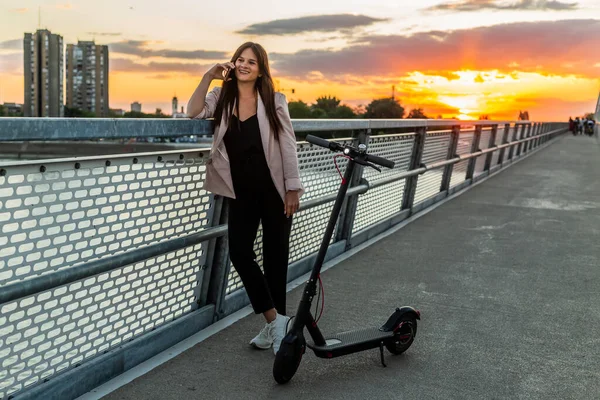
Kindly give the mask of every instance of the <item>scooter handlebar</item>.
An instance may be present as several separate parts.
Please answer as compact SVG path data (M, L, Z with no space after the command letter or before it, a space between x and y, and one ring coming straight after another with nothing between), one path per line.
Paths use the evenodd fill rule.
M321 147L327 148L333 151L340 150L339 145L338 143L328 141L328 140L315 136L311 135L307 135L306 140L310 143L314 144Z
M378 165L392 169L394 167L395 163L396 162L381 157L370 154L367 154L366 159L366 161L368 161Z
M306 140L307 142L326 148L330 149L332 151L343 151L345 147L335 142L331 142L325 139L311 135L307 135ZM393 168L395 164L393 161L377 156L370 154L365 154L365 161L371 162L378 165L389 168Z

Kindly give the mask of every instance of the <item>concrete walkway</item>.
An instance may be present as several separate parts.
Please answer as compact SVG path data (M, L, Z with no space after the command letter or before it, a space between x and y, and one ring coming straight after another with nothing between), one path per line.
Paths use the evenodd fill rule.
M397 305L413 305L423 312L417 338L407 353L395 357L386 352L388 368L380 366L378 349L331 360L318 359L308 349L298 372L289 385L277 386L272 377L273 352L252 350L247 343L262 326L261 318L251 315L105 397L109 399L515 399L592 399L600 397L600 145L596 138L567 136L434 210L322 274L327 298L321 326L325 333L382 324ZM301 289L288 293L289 311L294 314Z

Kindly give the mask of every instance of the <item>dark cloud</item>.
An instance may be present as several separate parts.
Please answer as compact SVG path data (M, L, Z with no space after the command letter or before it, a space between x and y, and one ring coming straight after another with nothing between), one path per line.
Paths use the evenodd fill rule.
M116 53L132 55L138 56L142 58L158 57L186 59L204 59L208 60L223 59L228 59L228 55L226 52L218 51L195 50L191 51L166 49L156 50L146 48L152 42L146 41L127 40L110 44L109 45L110 51Z
M164 77L166 73L180 73L194 75L201 75L213 65L211 64L189 63L178 63L170 62L166 63L152 62L145 64L126 59L114 58L110 60L109 68L111 72L137 72L152 73Z
M0 43L0 49L23 50L23 39L21 38L19 39L14 39L1 42Z
M593 66L600 62L600 53L590 50L600 48L600 20L565 20L525 23L515 23L444 32L439 31L418 33L408 36L393 35L387 36L363 36L348 47L338 50L302 50L293 54L272 53L270 57L277 74L290 77L305 78L317 72L326 79L347 74L365 76L399 76L414 71L456 71L465 69L478 70L498 70L502 73L508 73L512 71L539 72L550 74L570 74L597 77L599 68Z
M291 35L310 32L324 32L347 31L356 28L371 25L378 22L388 21L390 19L380 19L362 15L340 14L334 15L324 15L308 16L296 18L275 20L251 25L237 32L238 34L255 35Z
M565 11L577 9L578 3L569 3L553 0L527 0L509 1L487 0L460 0L462 1L446 2L425 9L431 11L460 11L464 12L486 10L514 10L518 11L527 10L540 10Z

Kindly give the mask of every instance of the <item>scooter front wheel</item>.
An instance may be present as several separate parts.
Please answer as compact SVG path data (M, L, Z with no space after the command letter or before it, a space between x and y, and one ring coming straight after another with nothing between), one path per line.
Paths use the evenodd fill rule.
M290 381L295 374L300 364L301 360L306 348L305 340L302 334L298 335L291 332L285 336L276 355L276 356L273 368L273 376L277 383L284 384Z

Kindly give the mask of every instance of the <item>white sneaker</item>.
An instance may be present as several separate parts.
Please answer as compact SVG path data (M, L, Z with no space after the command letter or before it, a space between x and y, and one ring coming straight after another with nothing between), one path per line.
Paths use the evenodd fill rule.
M273 349L275 356L280 348L280 345L287 332L289 317L277 314L276 319L272 321L269 325L269 335L272 341Z
M270 324L266 323L261 330L259 334L250 341L250 345L254 346L256 348L265 350L270 348L273 343L270 333Z

